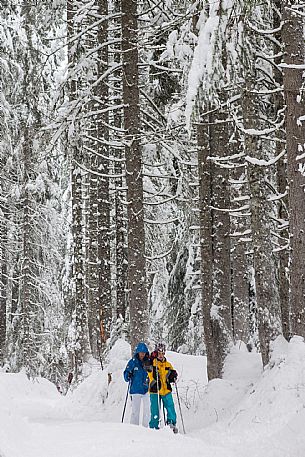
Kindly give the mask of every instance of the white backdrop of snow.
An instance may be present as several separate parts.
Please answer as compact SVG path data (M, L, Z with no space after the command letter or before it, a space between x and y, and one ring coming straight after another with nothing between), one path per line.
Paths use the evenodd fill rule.
M109 353L109 362L103 371L96 366L91 366L91 374L76 388L65 396L61 396L54 385L43 379L29 381L24 373L14 374L0 372L0 393L1 399L0 422L0 457L95 457L99 456L116 457L151 457L162 453L168 457L202 456L209 457L305 457L305 344L301 338L295 337L288 343L280 337L274 342L271 365L262 372L260 356L256 352L248 353L243 343L236 345L226 359L224 379L217 379L207 383L205 357L168 352L167 356L179 373L178 385L187 433L176 436L166 428L156 431L129 425L130 403L126 413L126 423L120 423L127 386L122 377L122 372L130 355L130 346L121 339ZM108 372L113 378L108 386ZM178 412L177 398L173 394ZM180 417L178 423L181 432Z

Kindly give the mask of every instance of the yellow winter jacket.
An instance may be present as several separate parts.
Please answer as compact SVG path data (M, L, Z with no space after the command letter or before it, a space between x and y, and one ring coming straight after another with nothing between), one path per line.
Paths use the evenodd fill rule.
M149 393L158 393L159 390L159 394L164 396L171 392L172 390L170 383L171 376L178 376L172 365L165 358L162 362L155 357L152 362L152 371L148 373L149 379ZM159 387L158 391L156 387Z

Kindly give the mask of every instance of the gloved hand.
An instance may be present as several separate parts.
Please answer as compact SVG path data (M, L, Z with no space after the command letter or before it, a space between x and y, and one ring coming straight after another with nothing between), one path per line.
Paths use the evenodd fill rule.
M127 376L128 380L131 380L133 376L133 371L129 371Z
M169 370L168 375L167 373L167 378L169 383L173 383L176 382L178 375L176 371L177 370Z
M147 360L143 362L143 366L144 370L148 372L152 372L153 368L149 360Z

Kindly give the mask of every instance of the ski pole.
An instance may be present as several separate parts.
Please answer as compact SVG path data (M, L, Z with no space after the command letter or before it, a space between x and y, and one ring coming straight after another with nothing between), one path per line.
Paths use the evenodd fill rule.
M165 409L163 401L162 403L163 411L164 425L165 427L167 424L166 416L165 413Z
M130 386L130 380L129 380L127 389L125 401L122 415L121 421L123 424L124 420L124 419L126 408L129 392Z
M176 381L175 382L176 391L178 402L179 408L181 419L183 430L184 434L186 434L185 429L184 423L183 419L181 406L180 399L178 391L178 389Z

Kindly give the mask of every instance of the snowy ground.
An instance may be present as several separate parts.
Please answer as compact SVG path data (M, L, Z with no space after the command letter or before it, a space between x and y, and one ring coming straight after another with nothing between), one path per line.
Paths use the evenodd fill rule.
M183 412L187 434L174 435L166 428L156 431L120 423L122 409L127 386L122 379L122 371L129 355L129 346L121 340L112 351L108 367L102 372L96 369L78 388L62 397L52 384L42 379L35 382L28 381L24 374L12 374L0 373L0 457L144 457L163 456L170 457L305 457L305 345L300 338L294 338L289 344L279 338L275 344L271 367L262 373L259 354L246 352L243 346L234 348L227 361L224 379L207 383L205 371L206 358L170 353L166 355L180 374L178 386L183 406ZM108 386L108 372L113 379ZM128 408L127 420L130 412Z

